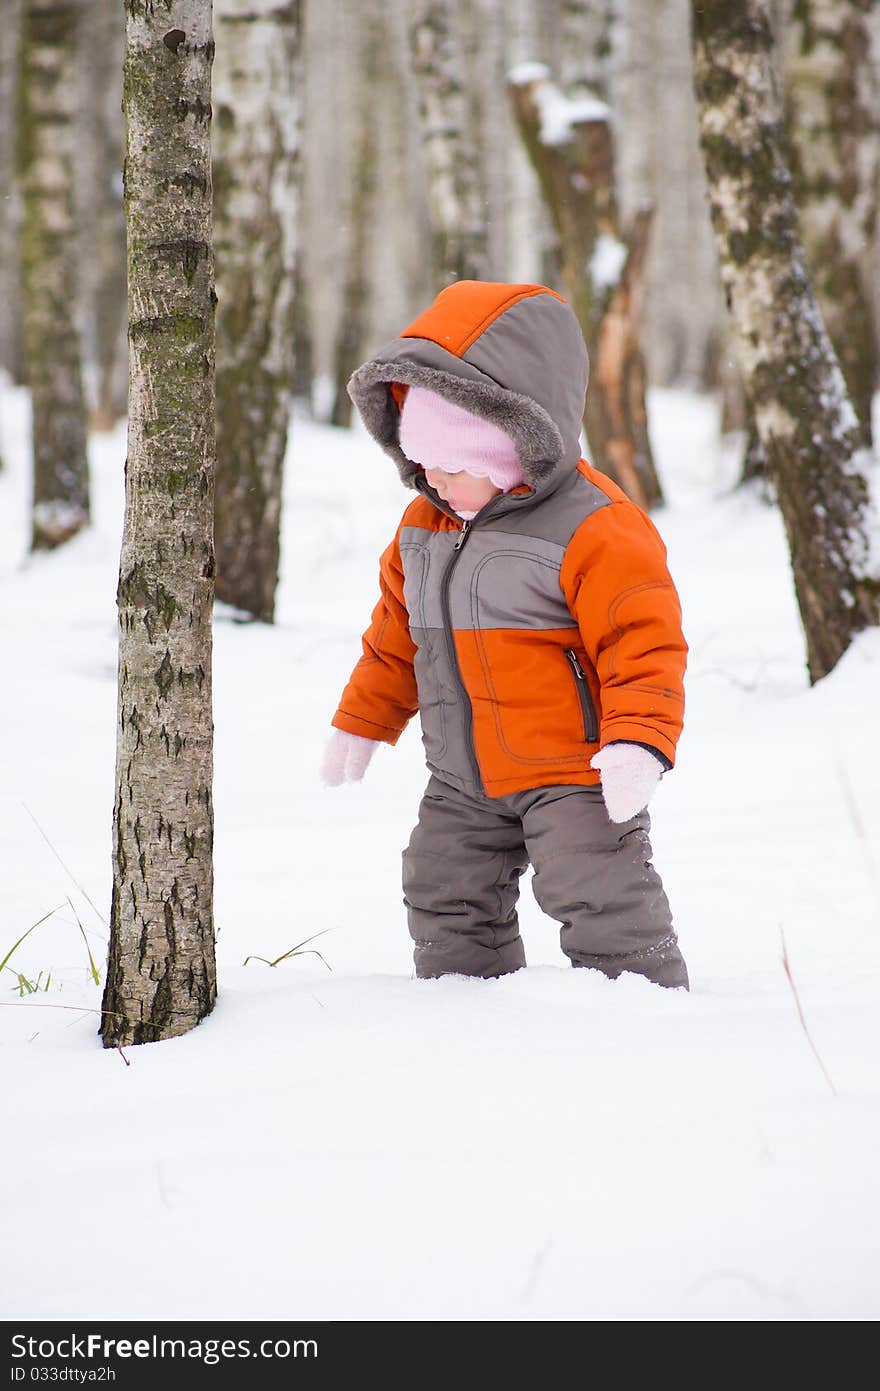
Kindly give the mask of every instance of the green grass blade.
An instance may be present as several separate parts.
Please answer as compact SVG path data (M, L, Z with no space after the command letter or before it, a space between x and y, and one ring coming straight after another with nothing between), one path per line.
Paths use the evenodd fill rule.
M97 908L82 885L77 881L64 862L26 803L22 802L22 805L57 860L84 898L91 906L99 919L109 930L109 925L103 915Z
M100 985L100 976L92 955L86 935L85 931L75 907L69 896L67 896L67 901L73 912L85 944L89 960L93 981L95 985Z
M60 905L47 913L24 932L8 951L0 963L0 971L4 968L18 947L33 930L59 910L64 905Z
M255 955L248 955L243 961L244 966L252 959L258 960L271 967L275 967L282 962L290 957L302 954L317 954L324 963L328 970L332 969L321 954L315 949L311 949L307 952L302 950L309 942L331 930L330 928L322 930L303 940L273 960Z

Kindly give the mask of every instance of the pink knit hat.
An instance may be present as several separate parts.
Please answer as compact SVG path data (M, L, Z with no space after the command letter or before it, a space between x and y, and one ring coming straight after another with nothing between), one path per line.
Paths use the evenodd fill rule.
M399 428L400 448L409 459L425 468L439 468L449 473L467 472L478 477L487 477L498 488L505 492L523 483L524 479L513 440L502 430L484 419L452 403L432 390L410 385L404 401Z

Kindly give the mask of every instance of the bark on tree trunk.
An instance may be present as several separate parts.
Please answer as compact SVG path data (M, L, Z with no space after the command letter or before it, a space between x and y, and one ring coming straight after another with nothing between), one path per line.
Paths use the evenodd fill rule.
M5 369L18 383L24 379L23 342L18 243L20 219L20 203L15 175L15 114L18 98L22 0L7 0L0 29L0 369Z
M294 369L292 389L294 399L300 399L311 412L314 386L314 364L312 326L308 280L304 273L302 256L298 255L294 274L293 309ZM297 234L297 246L302 249L303 241L300 229Z
M505 92L506 138L505 199L501 206L507 230L508 256L506 263L510 279L515 283L532 283L542 279L541 264L545 245L556 243L556 235L543 200L536 195L535 174L522 140L517 138L509 101ZM544 28L540 24L534 0L498 0L503 6L501 21L505 83L510 71L522 65L546 60L543 45L546 39Z
M489 278L502 279L506 262L507 231L504 207L510 175L505 155L509 144L509 114L506 98L506 65L504 60L503 31L510 18L510 6L503 0L458 0L462 40L463 71L472 140L475 148L486 237L485 259Z
M562 89L569 98L576 99L593 96L610 105L613 100L609 78L613 49L613 31L616 7L615 0L561 0L560 73Z
M858 632L880 620L880 579L870 537L877 516L868 481L871 461L811 289L800 242L790 174L785 164L781 115L771 73L772 38L764 0L725 0L711 5L692 0L695 89L721 273L736 329L740 367L786 529L798 602L805 633L809 675L814 682L832 670Z
M592 391L588 390L585 417L586 431L592 453L606 462L606 472L617 481L627 495L646 510L663 501L660 483L654 466L649 437L646 405L647 375L641 343L642 305L645 269L653 211L646 208L636 215L626 243L626 258L618 279L610 288L596 333L591 370Z
M489 279L487 226L477 148L470 134L464 76L464 58L451 0L417 0L410 30L413 69L418 83L421 126L431 214L433 280L437 290L459 279Z
M640 207L655 208L645 279L645 324L642 339L652 385L704 390L718 384L706 377L718 359L724 308L719 289L714 246L706 201L705 176L697 138L697 121L691 84L690 11L688 0L613 0L617 18L613 28L610 105L615 118L615 170L622 225L628 228Z
M807 264L818 303L864 434L864 442L871 443L871 403L878 377L877 334L866 253L876 228L880 201L880 5L871 0L798 0L792 15L786 71L786 126L791 151L793 184ZM870 272L877 275L872 256Z
M77 32L82 12L79 0L24 0L20 96L18 118L18 159L23 199L21 243L27 373L33 404L33 442L34 472L31 549L36 550L59 546L88 524L90 511L81 349L76 322L77 242L75 234L76 70Z
M101 0L95 8L94 23L99 87L95 115L96 172L94 322L96 397L93 429L110 429L127 409L127 361L125 236L122 179L124 152L124 125L121 107L125 38L124 13L117 0Z
M273 622L279 563L282 474L292 400L294 369L294 302L301 117L301 0L216 0L215 130L214 135L215 239L218 294L217 343L217 478L215 508L216 597L263 621Z
M551 81L545 66L524 64L511 73L510 92L515 117L559 238L563 283L586 340L592 364L584 420L592 464L619 484L636 503L647 509L663 500L651 453L645 401L646 374L641 343L642 282L650 225L650 211L642 210L625 239L621 234L615 193L613 148L607 106L593 96L567 102Z
M375 227L378 150L377 112L378 86L382 72L382 56L387 47L387 34L383 33L381 7L373 0L368 0L357 11L358 98L353 179L348 221L349 236L342 295L342 311L339 317L334 347L335 388L329 423L341 427L350 425L353 405L346 388L350 377L362 360L368 329L370 302L369 254L371 236Z
M216 994L213 920L211 630L214 566L212 540L214 448L214 307L210 157L212 33L210 0L128 0L124 83L130 370L126 511L119 577L119 683L110 947L101 1031L105 1047L154 1041L185 1033L212 1010Z

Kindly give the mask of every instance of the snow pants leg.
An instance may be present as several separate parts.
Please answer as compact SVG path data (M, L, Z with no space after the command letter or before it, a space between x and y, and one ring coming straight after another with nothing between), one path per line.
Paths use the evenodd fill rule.
M519 793L502 800L515 805L522 818L525 842L534 871L532 889L539 906L561 925L560 943L573 966L595 968L614 979L624 972L637 973L662 986L689 988L688 974L674 931L669 904L660 878L651 861L650 820L646 811L621 824L610 821L599 786L583 787L552 786Z
M539 906L561 925L560 944L573 966L597 969L613 979L625 971L640 974L660 985L688 988L688 974L678 946L665 891L652 863L647 812L618 825L609 820L599 787L551 786L496 798L470 796L432 776L422 802L419 819L403 857L403 881L417 977L432 977L452 973L490 977L506 974L526 964L516 913L520 877L530 861L534 868L532 888Z
M410 931L415 943L414 956L417 977L434 977L452 973L490 978L512 972L526 964L516 911L520 876L529 864L519 819L509 808L487 798L475 799L432 776L422 800L418 821L403 856L403 886Z

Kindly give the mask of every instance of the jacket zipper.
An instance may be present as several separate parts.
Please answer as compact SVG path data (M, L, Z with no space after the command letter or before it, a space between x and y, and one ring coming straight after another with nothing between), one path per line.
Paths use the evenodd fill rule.
M470 532L472 522L464 521L460 534L453 547L453 553L444 572L441 584L441 611L444 622L444 630L450 664L458 682L463 702L466 720L466 750L472 767L477 788L483 790L482 779L473 746L473 711L461 672L452 631L451 616L448 596L453 572L461 550Z
M591 743L597 743L599 735L596 713L586 675L574 650L566 649L565 654L572 671L575 680L583 717L585 741Z

